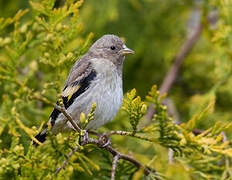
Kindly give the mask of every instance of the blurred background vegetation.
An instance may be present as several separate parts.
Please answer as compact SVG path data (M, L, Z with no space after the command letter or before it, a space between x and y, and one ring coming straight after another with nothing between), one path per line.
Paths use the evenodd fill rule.
M232 2L225 0L174 0L170 1L158 0L86 0L81 6L73 19L68 15L63 21L69 20L53 26L55 20L46 16L46 12L40 11L36 4L39 0L30 1L24 0L0 0L0 16L6 19L14 16L20 10L30 9L20 20L19 24L16 20L0 30L0 68L1 72L0 91L0 111L1 123L0 127L1 149L12 148L13 136L18 136L17 143L22 143L26 153L30 143L30 139L24 131L16 127L12 107L19 107L18 111L21 121L28 127L39 127L42 121L46 122L50 114L52 107L42 102L30 99L27 95L28 91L19 87L6 78L6 73L11 77L16 77L23 82L25 86L33 90L40 92L50 100L55 102L62 88L69 71L75 61L88 50L90 45L104 34L115 34L123 38L126 42L127 46L137 52L132 56L127 57L124 66L123 87L125 93L133 88L137 89L137 94L144 98L153 84L161 85L166 75L183 45L199 23L203 23L203 28L197 41L184 60L176 80L168 94L169 99L174 107L178 123L188 122L194 115L200 112L210 103L215 103L208 113L196 121L195 128L203 130L210 128L218 121L231 123L232 91L231 65L232 29ZM168 164L168 149L160 146L134 140L130 138L118 137L113 137L112 141L119 146L124 145L119 149L127 153L132 152L135 157L145 163L153 159L152 163L157 170L169 179L221 179L232 178L225 174L226 165L209 161L206 167L199 168L196 173L192 173L190 169L199 165L189 161L184 163L179 158L177 163ZM124 111L120 111L115 120L99 130L103 132L109 130L125 130L130 129L129 121ZM73 178L92 178L84 173L79 172L72 174ZM53 8L62 8L66 0L56 0ZM37 15L52 28L46 31L42 21L38 20ZM110 166L100 172L99 177L110 172ZM139 176L124 173L124 178L128 179ZM231 141L231 128L225 132L229 141ZM23 48L18 48L28 39L28 44ZM88 150L91 157L97 149ZM103 163L107 164L110 159L106 159ZM69 149L65 149L62 156L66 153ZM120 167L122 172L124 163ZM104 156L107 152L101 152ZM17 169L17 163L13 168ZM76 164L76 168L82 169ZM103 179L108 179L105 175ZM192 165L187 166L188 162ZM3 27L4 23L0 21Z

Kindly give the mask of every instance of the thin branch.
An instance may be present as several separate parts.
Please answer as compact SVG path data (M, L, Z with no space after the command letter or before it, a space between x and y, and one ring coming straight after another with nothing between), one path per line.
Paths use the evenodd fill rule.
M127 136L132 134L132 132L122 131L110 131L104 134L107 136L107 137L111 135L126 135Z
M199 38L203 28L203 24L201 23L199 23L196 27L194 31L191 36L187 39L181 48L179 52L174 59L174 62L170 69L166 75L161 86L160 91L160 95L167 93L167 95L169 91L176 80L178 74L180 70L180 68L185 58L189 53ZM151 104L147 112L146 117L148 119L152 119L155 112L155 109L154 109L152 104Z
M104 136L108 137L112 135L120 135L133 137L141 139L147 141L152 142L159 143L158 139L156 138L149 137L143 136L139 134L136 133L135 135L133 132L121 131L110 131L106 133L105 132Z
M111 180L115 180L116 169L119 158L119 155L117 155L113 157L112 168L111 176Z
M167 94L175 81L179 72L181 66L184 60L184 59L189 53L199 38L203 28L203 24L201 22L196 28L193 34L187 40L183 45L180 50L180 51L176 56L174 60L174 64L171 67L169 71L165 77L163 83L161 84L160 93L161 95L166 92Z
M131 156L124 154L121 153L115 149L109 144L108 144L105 146L103 146L101 141L100 138L102 137L99 137L99 139L95 139L88 137L88 133L85 133L84 136L85 136L80 143L81 146L84 146L88 144L94 144L98 146L99 148L104 149L109 152L113 155L113 157L117 156L119 159L123 159L130 162L136 166L136 167L141 168L144 170L144 174L147 176L152 173L155 173L156 171L157 170L152 170L152 171L147 167L145 166L141 163L135 159ZM65 160L62 167L60 167L56 170L56 174L58 174L62 168L63 170L65 166L66 165L68 160L69 160L73 153L71 152L68 156L67 160ZM78 148L78 145L77 147L74 148ZM101 135L104 136L104 134Z
M79 147L80 146L76 146L67 156L67 158L63 163L63 165L58 168L57 169L55 173L56 174L58 174L63 168L64 170L69 160L73 154L77 151L78 151Z
M74 122L72 118L67 112L63 105L61 106L60 106L56 104L51 102L46 98L37 93L33 93L33 91L27 87L25 87L23 83L20 81L16 79L15 78L15 82L22 87L24 87L32 97L33 98L41 101L53 106L58 110L64 114L64 115L67 119L72 125L76 131L80 132L81 130L81 128Z
M131 156L123 154L119 152L113 148L111 148L113 147L109 145L105 147L106 150L110 152L113 156L119 155L120 159L123 159L128 161L135 165L136 167L141 168L144 170L144 173L147 177L150 173L151 174L152 171L151 170L135 159ZM153 172L157 172L155 171L153 171Z
M147 175L148 175L153 172L156 172L156 170L152 170L152 171L147 167L145 166L141 163L135 159L131 156L127 155L121 153L115 149L109 144L106 146L102 146L102 144L99 140L87 137L85 142L82 142L81 145L83 146L87 144L93 144L98 145L98 147L106 150L112 154L114 156L115 156L119 155L120 159L123 159L128 161L135 165L136 167L144 169L144 174Z
M74 122L72 118L67 112L65 108L60 106L56 104L55 107L55 108L64 114L64 115L67 119L72 125L75 129L76 131L81 132L81 128Z
M102 134L97 133L94 131L88 130L88 134L89 132L90 134L100 138L101 137L109 138L112 135L116 135L127 136L141 139L146 141L158 143L159 145L159 141L158 138L155 138L144 136L137 133L145 133L143 132L136 132L136 134L135 134L132 132L117 130L119 131L110 131L106 133ZM158 131L158 128L157 129Z

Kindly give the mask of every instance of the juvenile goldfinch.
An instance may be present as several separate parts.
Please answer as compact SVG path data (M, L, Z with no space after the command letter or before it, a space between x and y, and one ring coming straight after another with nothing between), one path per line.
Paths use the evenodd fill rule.
M95 115L94 120L90 121L85 130L93 129L97 129L114 118L120 107L123 99L122 78L122 71L125 55L134 53L134 51L126 47L126 46L118 36L112 35L105 35L94 43L86 54L76 61L70 72L62 92L63 103L65 108L75 122L79 125L79 122L81 111L87 115L90 111L93 103L96 103ZM49 121L51 125L51 132L54 134L72 129L72 125L60 111L54 108L50 116ZM34 137L42 143L46 140L48 125L46 128Z

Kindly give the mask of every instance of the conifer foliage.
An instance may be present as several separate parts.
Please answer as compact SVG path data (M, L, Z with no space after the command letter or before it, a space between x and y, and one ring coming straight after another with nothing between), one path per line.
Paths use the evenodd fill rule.
M144 99L135 89L128 91L125 95L122 107L114 121L97 132L88 133L84 129L90 121L94 120L96 104L93 104L88 116L82 113L80 117L80 126L75 125L76 131L66 134L52 135L48 130L48 140L43 144L36 142L40 145L35 148L31 143L46 123L52 108L57 108L66 116L68 121L73 121L63 107L60 95L63 84L73 63L87 51L96 32L90 33L83 33L85 26L94 28L94 24L89 24L85 20L94 2L87 2L72 0L61 1L49 0L32 0L28 9L20 10L12 17L0 18L0 179L124 179L193 179L232 179L232 174L230 162L232 157L232 147L230 143L232 128L230 108L225 106L230 104L229 97L227 103L225 96L231 97L231 37L232 14L231 9L232 4L228 1L207 1L199 5L202 9L202 22L206 28L201 53L194 49L188 58L202 62L202 56L210 56L215 63L214 72L218 75L215 80L210 73L206 76L213 85L202 93L192 95L188 100L185 93L176 88L170 98L177 99L177 106L183 114L183 122L176 123L171 116L165 103L165 99L170 97L165 94L161 94L157 86L153 85ZM107 1L102 8L108 7L104 21L95 26L96 30L105 28L106 17L112 20L117 19L116 1L112 0L111 4ZM192 81L191 76L198 74L201 81L205 73L199 66L200 75L192 68L195 64L184 64L189 71L187 74L183 73L183 80L186 84L187 88L191 88L190 81L194 87L198 82ZM204 15L212 11L212 7L217 7L220 14L220 20L216 30L210 27L209 16ZM130 2L133 8L141 14L142 9L149 9L148 4L153 2L144 0L142 5L136 0ZM155 113L149 121L145 117L149 107L155 108ZM143 48L136 44L139 59L143 51L145 60L147 56ZM194 131L205 121L210 122L205 124L199 134ZM213 49L212 55L204 53L209 47ZM170 48L167 56L173 56L174 49ZM186 104L181 104L180 96L186 99ZM136 67L132 61L128 68ZM191 112L186 116L186 108ZM147 18L137 20L141 23ZM149 16L146 21L152 22ZM188 8L192 5L187 3L186 7ZM55 105L57 98L60 103ZM83 5L83 12L79 11ZM202 88L202 84L198 86Z

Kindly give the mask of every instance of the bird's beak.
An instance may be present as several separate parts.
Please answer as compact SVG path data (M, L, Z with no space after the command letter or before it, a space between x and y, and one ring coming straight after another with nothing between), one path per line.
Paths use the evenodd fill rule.
M130 54L134 54L134 51L126 47L126 45L123 45L123 49L121 51L122 54L125 55Z

